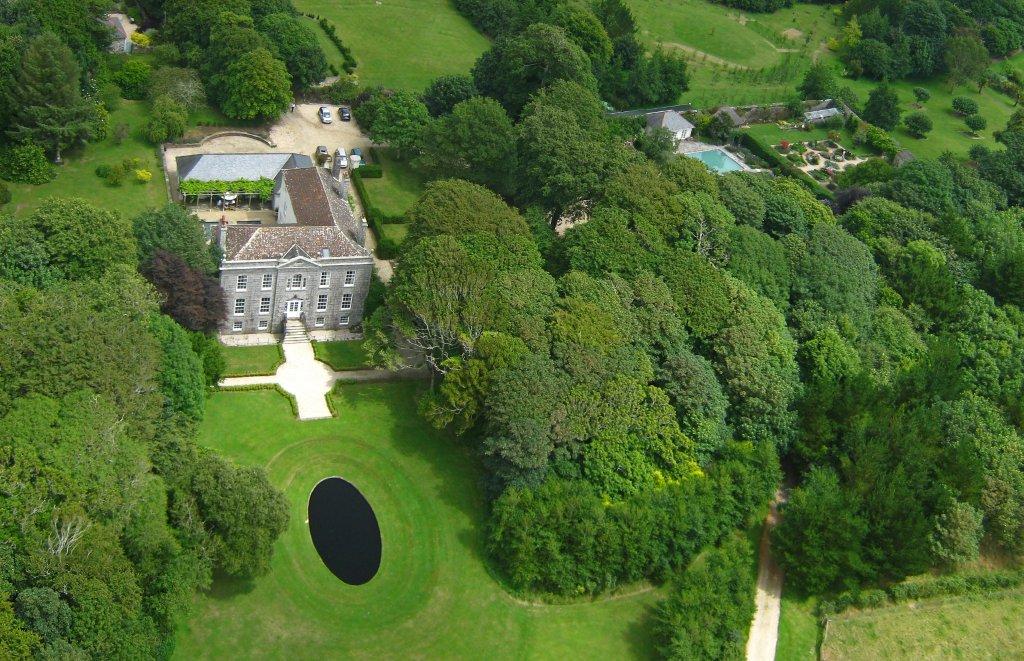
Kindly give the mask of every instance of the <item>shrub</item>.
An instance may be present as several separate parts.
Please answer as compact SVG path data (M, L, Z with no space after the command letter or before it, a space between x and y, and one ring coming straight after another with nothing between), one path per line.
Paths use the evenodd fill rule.
M174 65L181 61L182 57L180 51L176 45L167 43L154 46L151 52L154 60L159 64L164 65Z
M105 82L98 87L97 92L97 97L100 102L107 111L112 112L119 108L121 101L121 89L114 82Z
M187 125L188 113L184 105L178 101L167 96L161 96L154 101L153 107L150 118L143 130L145 136L150 142L159 143L179 138L184 132Z
M952 99L952 109L957 113L964 116L974 115L974 114L978 113L979 107L976 101L967 97L959 96Z
M881 128L871 125L867 125L864 134L864 143L870 148L880 153L890 156L894 155L899 149L899 145L893 137L888 132Z
M983 117L977 114L966 116L964 121L967 127L974 133L984 130L987 126L987 120Z
M0 206L11 202L12 196L8 186L4 183L0 181Z
M919 112L915 112L904 117L904 125L909 134L917 138L922 138L933 129L933 122L926 114Z
M383 172L382 167L378 164L366 164L359 168L361 178L379 178L383 177Z
M56 174L54 167L48 160L43 148L33 143L9 146L0 151L0 178L13 182L37 185L45 183L52 180Z
M112 79L122 91L122 95L127 99L140 100L145 98L149 86L152 69L148 63L137 58L129 58L124 62L122 67L112 75Z
M152 178L152 172L147 169L136 169L135 172L135 178L138 183L143 184L148 183Z
M150 46L152 41L150 37L146 34L138 31L131 34L130 40L135 44L142 48L146 48Z
M928 101L931 97L931 93L926 89L922 87L916 87L913 89L913 93L918 103L922 104Z
M120 164L116 164L108 167L103 178L106 184L110 186L120 186L125 178L126 174L124 167Z
M126 123L119 123L113 128L112 139L116 145L120 145L130 133L130 126Z

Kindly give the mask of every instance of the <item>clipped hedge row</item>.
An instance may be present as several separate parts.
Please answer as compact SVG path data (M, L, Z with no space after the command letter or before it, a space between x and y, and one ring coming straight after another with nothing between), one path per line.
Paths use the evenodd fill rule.
M871 589L859 591L849 591L841 593L831 600L823 600L818 607L819 615L825 617L840 613L852 607L861 608L874 608L896 603L940 597L974 595L1018 587L1024 585L1024 569L979 572L967 572L933 577L919 578L895 584L885 589Z
M780 174L792 177L806 187L811 193L820 198L827 199L834 199L833 193L809 175L796 167L769 145L767 145L749 132L741 132L740 137L741 144L757 156L765 161Z
M249 391L270 390L275 391L287 399L292 410L294 416L298 417L298 409L297 402L294 396L278 384L257 384L234 386L218 386L218 390L226 392L242 392Z
M330 21L320 16L309 13L303 15L315 20L327 36L329 40L333 43L342 55L343 59L343 68L346 73L351 74L357 66L357 62L352 54L351 49L344 44L337 33L336 26Z
M362 203L367 222L377 241L377 256L382 259L391 259L397 256L399 244L383 234L384 215L370 202L363 183L361 171L365 168L361 167L352 172L351 179Z

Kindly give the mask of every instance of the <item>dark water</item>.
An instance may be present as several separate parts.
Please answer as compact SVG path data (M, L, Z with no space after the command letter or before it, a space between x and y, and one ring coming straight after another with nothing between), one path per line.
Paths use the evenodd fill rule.
M309 528L313 544L327 568L338 578L349 585L361 585L372 579L379 569L381 558L381 537L377 520L369 503L355 486L338 476L321 480L314 488L309 498L308 509Z

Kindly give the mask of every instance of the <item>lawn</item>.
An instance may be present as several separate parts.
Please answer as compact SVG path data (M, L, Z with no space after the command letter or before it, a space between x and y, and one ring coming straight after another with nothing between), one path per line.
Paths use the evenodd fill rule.
M731 104L738 105L783 100L790 96L811 58L837 31L831 9L822 5L800 4L769 14L749 14L703 0L627 0L640 27L640 36L648 44L686 53L690 63L690 91L681 94L681 100L703 107Z
M787 594L784 590L781 605L781 612L775 661L816 661L819 629L818 619L814 614L814 599L801 600Z
M281 346L276 344L265 345L234 347L224 347L223 351L226 362L225 377L273 374L283 361L283 356Z
M350 48L358 64L355 72L363 86L381 85L392 88L421 91L436 77L446 74L468 73L479 55L489 47L489 41L453 8L449 0L296 0L295 5L300 11L322 16L333 22L343 42ZM336 50L326 50L332 55Z
M912 138L902 127L898 127L893 133L902 146L921 158L935 158L948 150L964 158L972 145L979 144L996 147L992 133L1003 128L1015 108L1009 98L988 87L979 95L976 86L964 86L952 91L942 79L925 82L902 81L892 85L899 97L904 115L921 110L933 120L934 130L923 139ZM956 115L951 109L952 99L956 96L965 96L979 102L979 113L989 122L978 138L970 135L961 116ZM842 84L848 84L856 91L862 102L866 101L869 93L877 84L866 80L844 80ZM920 109L916 108L913 88L918 86L928 89L932 96Z
M803 142L826 139L830 130L822 128L815 128L810 130L796 129L784 129L775 124L759 124L748 127L746 131L756 136L769 145L778 145L783 139L793 143ZM874 156L871 150L862 145L854 144L852 132L845 129L840 129L840 144L846 149L860 156Z
M274 391L218 392L210 398L198 441L240 464L265 466L272 482L284 490L290 503L291 522L276 546L269 574L247 586L219 580L209 594L197 596L193 616L178 629L176 658L519 658L648 658L654 651L644 622L660 591L642 590L632 596L566 605L537 605L514 600L498 585L484 559L484 501L479 488L479 472L466 447L425 424L417 412L416 396L421 384L414 382L339 386L333 398L338 418L305 422L295 421L286 400ZM315 482L335 474L354 482L375 509L383 540L383 560L379 574L367 584L356 588L339 582L322 564L312 546L305 520L306 500Z
M369 199L366 203L375 207L382 213L389 216L403 215L421 195L425 184L424 178L406 162L395 159L388 149L375 149L376 161L382 166L383 176L379 178L362 178Z
M820 654L823 661L847 660L908 659L996 659L1019 658L1024 648L1024 590L1017 589L980 596L931 600L843 614L832 619Z
M316 359L327 364L336 371L367 369L367 355L364 349L362 340L342 341L314 342L313 346Z
M9 184L13 200L1 209L17 216L29 213L40 205L43 199L52 196L79 197L101 208L132 216L148 208L167 203L166 187L155 147L147 142L141 135L141 128L146 119L148 108L146 103L134 101L122 101L120 107L110 115L111 133L118 124L128 124L130 132L120 145L111 138L98 143L91 143L68 154L63 165L58 168L56 177L53 181L37 186L25 184ZM137 157L143 160L143 167L152 173L152 179L146 184L137 183L132 175L119 186L108 186L94 174L95 168L102 164L115 164L127 157Z

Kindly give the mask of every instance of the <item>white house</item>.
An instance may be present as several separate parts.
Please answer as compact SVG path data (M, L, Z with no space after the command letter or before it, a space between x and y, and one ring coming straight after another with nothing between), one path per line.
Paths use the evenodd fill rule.
M649 129L662 128L667 129L677 141L685 140L690 138L695 127L679 112L675 110L668 110L651 113L647 115L647 125Z

